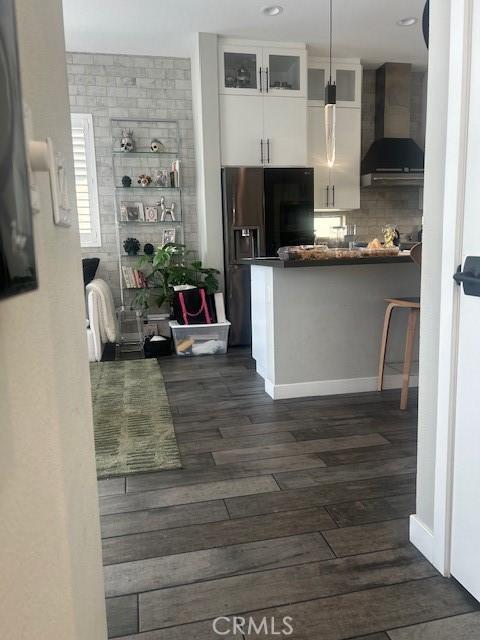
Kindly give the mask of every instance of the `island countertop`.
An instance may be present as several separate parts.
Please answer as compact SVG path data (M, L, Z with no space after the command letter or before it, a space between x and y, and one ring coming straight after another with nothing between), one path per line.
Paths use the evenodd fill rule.
M241 263L257 266L270 267L283 269L292 268L322 267L346 265L359 265L384 264L407 263L413 263L409 252L402 252L395 256L353 257L355 258L333 258L322 260L283 260L277 257L262 257L243 259Z

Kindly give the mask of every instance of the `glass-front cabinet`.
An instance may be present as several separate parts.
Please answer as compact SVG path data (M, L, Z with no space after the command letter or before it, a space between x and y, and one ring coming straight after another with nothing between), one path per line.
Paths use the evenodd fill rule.
M264 59L265 84L267 92L276 95L288 97L304 97L306 94L306 51L301 49L292 49L270 48L264 50L263 61Z
M362 68L360 64L334 62L332 66L332 80L336 83L337 89L337 105L340 107L361 107L361 96ZM308 92L307 96L310 105L315 106L320 106L324 105L325 86L329 78L330 71L328 60L309 58L308 65Z
M241 45L237 46L221 45L219 51L220 93L226 94L251 95L259 95L262 91L262 81L263 49L260 47Z
M221 94L244 95L269 95L292 97L306 97L306 50L301 48L260 47L255 45L239 44L220 44L219 51L219 85Z

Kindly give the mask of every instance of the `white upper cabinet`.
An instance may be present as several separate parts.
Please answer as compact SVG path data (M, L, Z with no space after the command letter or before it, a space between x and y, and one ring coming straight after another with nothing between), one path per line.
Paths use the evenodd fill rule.
M266 144L263 133L263 100L260 96L230 95L220 95L220 126L221 148L221 161L224 166L262 166L266 157Z
M225 166L307 166L307 62L305 45L293 45L285 47L255 42L226 40L221 40L219 47L219 86L221 145L221 163Z
M324 113L323 107L309 105L308 110L308 162L314 169L314 208L318 210L339 209L345 210L358 209L360 205L360 154L361 132L361 110L356 108L337 108L336 113L336 146L335 162L332 168L328 167L326 156Z
M332 65L332 81L335 82L337 89L337 107L348 107L361 108L362 67L359 63L334 61ZM310 105L315 106L320 106L324 104L325 87L330 75L329 61L325 59L313 58L309 57L308 62L308 100Z
M300 100L293 98L278 99L274 97L267 97L264 101L264 164L271 166L307 166L307 113L305 100Z
M306 51L301 49L281 48L272 48L263 49L263 60L264 68L266 93L272 96L295 97L306 97L306 72L307 56Z
M264 85L263 70L263 48L256 46L219 44L219 90L220 94L242 95L258 95L262 93Z
M261 94L282 97L306 97L307 91L307 54L305 46L301 45L286 47L270 45L265 47L263 43L255 42L228 40L220 40L219 49L219 93L235 95L256 95Z
M337 108L336 113L336 148L334 165L330 170L330 181L332 189L330 206L341 209L360 209L360 166L361 144L361 110L352 108Z
M325 130L324 111L323 107L309 106L307 110L308 112L308 165L314 167L314 207L316 210L321 209L327 209L329 201L330 173L326 158L326 143Z

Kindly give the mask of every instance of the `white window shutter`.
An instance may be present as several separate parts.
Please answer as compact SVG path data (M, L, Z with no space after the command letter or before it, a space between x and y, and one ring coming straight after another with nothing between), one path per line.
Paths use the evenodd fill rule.
M71 114L75 182L77 201L77 207L81 247L97 247L101 246L98 191L92 114Z

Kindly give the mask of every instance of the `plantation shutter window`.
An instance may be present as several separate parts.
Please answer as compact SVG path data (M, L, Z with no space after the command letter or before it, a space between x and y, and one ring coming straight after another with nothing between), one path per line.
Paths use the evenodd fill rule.
M101 247L98 192L92 114L71 114L75 182L80 241L82 247Z

